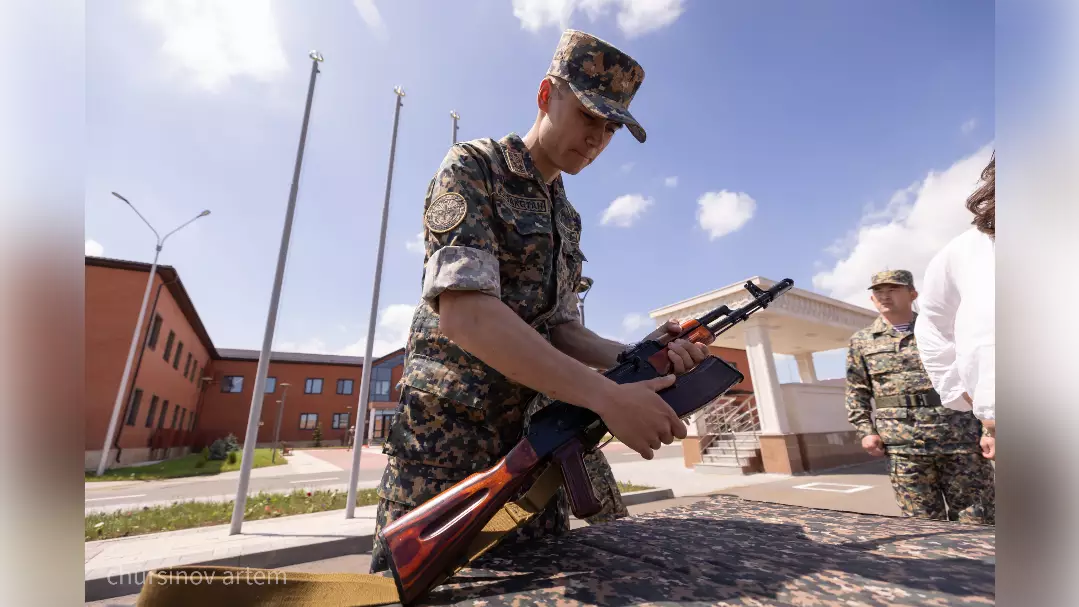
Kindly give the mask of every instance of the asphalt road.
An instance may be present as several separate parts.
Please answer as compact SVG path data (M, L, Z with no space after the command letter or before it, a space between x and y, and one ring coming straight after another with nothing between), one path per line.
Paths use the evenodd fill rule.
M105 484L94 482L85 483L85 512L120 510L190 500L229 501L235 498L238 473L233 472L214 476L156 481L135 481ZM261 492L289 492L296 489L314 490L347 489L353 453L342 449L320 449L316 450L302 450L304 454L314 456L328 465L324 471L297 474L280 469L281 476L263 477L253 475L249 481L248 496ZM358 485L360 489L377 487L387 460L378 450L368 449L362 453ZM640 455L618 442L612 442L602 449L611 464L641 461ZM683 457L679 442L656 451L655 458Z

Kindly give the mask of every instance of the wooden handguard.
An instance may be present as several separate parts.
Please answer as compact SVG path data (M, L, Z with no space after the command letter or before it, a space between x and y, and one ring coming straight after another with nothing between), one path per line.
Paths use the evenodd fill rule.
M467 548L495 513L513 497L514 493L534 477L540 461L528 441L521 441L493 468L474 474L413 510L405 524L400 518L385 527L377 539L383 543L402 603L407 604L424 595L430 588L443 582L459 566Z
M715 339L715 335L709 330L707 326L701 325L699 321L692 319L683 323L681 327L683 331L692 330L684 339L693 343L702 343L709 346ZM668 355L668 349L666 346L648 358L648 362L659 374L663 375L669 373L673 366Z

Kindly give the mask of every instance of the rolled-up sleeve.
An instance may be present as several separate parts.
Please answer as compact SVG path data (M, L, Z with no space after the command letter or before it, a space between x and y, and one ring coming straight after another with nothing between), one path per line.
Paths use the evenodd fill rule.
M439 296L447 290L480 292L500 299L501 293L498 240L492 226L494 208L491 198L490 180L484 164L473 150L466 145L456 144L447 154L429 188L424 209L424 235L427 258L421 295L437 313Z
M567 290L560 300L556 310L547 323L552 327L569 322L576 321L580 321L580 311L578 305L578 299L575 292Z
M957 364L954 329L955 317L959 302L958 292L949 274L948 259L948 248L937 254L928 265L918 297L919 310L914 329L921 361L934 387L946 407L962 411L969 411L970 407L962 397L965 390Z

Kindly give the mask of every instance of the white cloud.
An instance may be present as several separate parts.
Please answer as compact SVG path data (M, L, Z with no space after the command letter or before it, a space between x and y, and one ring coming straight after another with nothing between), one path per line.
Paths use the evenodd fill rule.
M374 358L382 356L406 346L409 331L415 306L407 304L392 304L379 311L372 351ZM302 342L282 342L274 346L274 351L353 356L361 357L365 354L367 335L362 335L358 340L341 348L331 348L320 338L314 337Z
M896 192L882 210L866 209L857 228L832 245L829 251L838 258L831 269L813 276L814 287L832 297L857 305L870 308L866 288L871 275L883 269L906 269L914 274L916 287L931 257L952 238L970 228L971 214L965 209L965 200L978 184L981 172L991 157L993 147L989 144L941 172L932 171L920 182Z
M91 239L87 239L85 242L85 255L90 256L99 257L103 256L104 250L101 244Z
M679 18L684 11L684 0L513 0L513 13L521 22L522 28L534 32L546 27L553 26L563 30L571 27L574 13L579 11L584 13L593 23L610 13L612 9L616 10L616 21L622 33L631 38L666 27Z
M651 318L645 315L635 313L631 313L624 316L622 324L622 328L626 334L632 335L641 331L643 327L651 327L654 323Z
M962 124L961 129L962 134L968 134L974 130L977 125L977 120L974 118L972 118Z
M411 252L423 254L425 251L425 245L423 237L423 231L417 233L414 237L405 243L406 249Z
M235 77L247 77L260 82L269 82L284 74L288 68L272 4L269 0L191 0L184 2L164 0L147 0L141 4L143 17L159 27L164 39L160 48L177 69L188 72L198 86L210 91L219 91Z
M630 227L643 212L653 204L653 200L638 194L627 194L617 198L606 208L601 219L601 225L613 225L619 227Z
M666 177L664 184L668 187L673 188L677 186L678 182L678 177L676 176Z
M362 19L373 32L381 39L385 40L388 36L388 32L378 9L373 0L353 0L353 4Z
M756 208L756 201L747 194L740 192L736 193L724 190L717 192L707 192L698 199L699 210L697 215L699 224L709 235L709 239L713 240L734 232L742 228L754 215Z
M628 163L623 164L620 168L623 173L628 173L632 170L636 163L632 162L628 162Z
M373 357L379 357L406 346L407 340L415 306L407 304L394 304L384 308L379 312L373 344ZM365 354L367 336L363 335L360 339L334 353L344 355L361 356Z

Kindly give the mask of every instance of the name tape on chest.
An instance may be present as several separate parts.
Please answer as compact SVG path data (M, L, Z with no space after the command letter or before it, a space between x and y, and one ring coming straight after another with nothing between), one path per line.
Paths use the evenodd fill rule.
M513 195L501 190L498 195L506 205L515 210L524 212L541 213L548 213L548 201L544 198L530 198Z
M424 215L424 223L433 233L444 233L456 228L465 218L467 211L467 202L460 194L451 192L442 195L433 201Z

